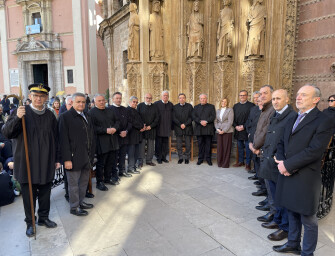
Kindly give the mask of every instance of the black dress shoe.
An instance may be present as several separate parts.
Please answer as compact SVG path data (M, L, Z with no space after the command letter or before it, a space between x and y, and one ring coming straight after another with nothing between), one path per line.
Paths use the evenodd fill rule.
M268 202L268 198L265 199L258 203L258 204L262 206L267 204Z
M258 179L256 175L254 175L247 178L250 180L257 180Z
M252 184L257 185L261 185L261 182L257 181L256 181Z
M266 215L258 217L257 220L261 222L271 222L273 220L274 216L274 214L270 212L266 214Z
M259 190L255 192L252 193L253 196L267 196L267 192L266 189L262 189L264 190Z
M301 253L301 248L300 246L296 248L292 247L289 246L287 241L287 243L286 243L282 245L273 246L273 250L280 253L294 253L292 254L300 255Z
M135 169L131 171L133 172L131 173L136 174L140 174L140 171L139 171Z
M213 165L211 161L207 161L208 165L211 166Z
M86 193L85 197L88 198L94 198L94 194L87 192Z
M121 176L130 178L128 177L132 177L132 175L126 172L123 172L119 174Z
M162 161L161 160L157 160L158 165L159 164L162 164Z
M82 202L80 205L80 208L83 209L92 209L94 207L93 204L89 204L89 203Z
M105 181L105 184L114 185L119 185L120 184L118 180L114 180L112 179L108 181Z
M142 170L143 166L143 164L139 164L137 167L137 169Z
M288 232L284 231L285 230L278 229L278 230L272 233L267 236L269 240L276 241L280 241L287 238L288 236Z
M70 195L66 194L64 196L67 202L69 202L69 196Z
M146 164L150 166L156 166L156 164L152 162L147 162Z
M178 162L178 164L182 164L183 163L183 159L179 159ZM185 162L186 162L186 161L185 160Z
M102 191L108 191L108 189L104 184L103 182L98 182L96 186L96 188Z
M249 170L248 173L253 174L257 173L256 172L255 169L251 169L253 170Z
M56 228L57 226L57 224L49 219L41 220L39 218L38 223L39 226L44 226L48 228Z
M31 224L27 224L26 235L28 237L32 237L36 234L34 232L33 225Z
M162 159L162 160L164 163L168 163L170 162L166 159Z
M265 206L256 206L255 208L258 210L265 211L269 211L270 209L271 208L267 205L263 205Z
M189 160L187 158L185 161L185 164L189 164Z
M279 229L279 228L278 224L273 221L272 221L268 223L263 223L260 225L264 228L271 229Z
M202 160L198 160L197 163L197 165L200 165L204 162Z
M78 216L87 216L88 214L88 212L79 207L75 208L72 208L70 211L71 214Z

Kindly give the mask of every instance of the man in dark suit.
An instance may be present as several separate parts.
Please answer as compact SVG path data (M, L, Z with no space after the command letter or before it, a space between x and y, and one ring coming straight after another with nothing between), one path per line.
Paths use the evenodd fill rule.
M298 115L288 121L282 138L278 146L276 156L276 161L280 174L278 178L276 192L276 197L275 201L277 205L284 207L288 210L289 225L288 242L283 245L273 246L274 251L285 253L292 253L311 256L314 252L318 241L318 224L316 214L319 203L321 184L321 170L322 158L331 137L332 123L326 115L318 110L316 106L320 100L321 94L320 89L312 85L305 85L299 89L296 98L296 106L299 111ZM300 245L302 225L304 226L304 236L302 250Z
M85 216L89 214L85 209L93 208L93 204L88 204L83 201L86 193L86 189L92 168L95 151L95 138L94 127L91 119L88 114L84 112L86 102L84 93L75 93L72 95L73 107L59 117L59 131L60 135L61 157L67 173L68 187L69 191L70 213L79 216Z
M195 106L192 114L192 118L195 123L195 130L194 132L197 137L199 150L198 160L197 165L201 165L205 158L208 164L208 165L212 166L211 155L211 144L212 138L215 132L214 121L216 117L216 113L214 105L207 103L208 98L206 94L201 94L199 97L201 103Z
M173 106L173 117L174 129L177 141L177 148L179 160L178 159L178 164L182 164L183 160L182 142L184 136L185 142L185 146L186 148L184 156L185 160L185 164L189 164L189 160L191 155L191 139L193 135L192 117L192 113L193 109L192 105L186 102L186 96L184 93L180 93L178 99L179 97L179 103Z

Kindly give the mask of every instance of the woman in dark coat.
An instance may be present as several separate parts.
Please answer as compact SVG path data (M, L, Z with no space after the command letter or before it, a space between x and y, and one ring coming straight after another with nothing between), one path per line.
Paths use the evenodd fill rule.
M333 122L333 135L335 132L335 95L331 95L330 97L329 95L328 101L329 107L323 111L324 113L330 117Z

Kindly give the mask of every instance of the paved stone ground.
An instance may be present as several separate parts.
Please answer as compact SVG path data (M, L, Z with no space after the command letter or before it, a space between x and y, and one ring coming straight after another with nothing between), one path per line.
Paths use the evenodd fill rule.
M26 238L25 233L25 224L21 197L17 198L14 203L0 209L0 255L9 256L43 255L128 256L228 256L235 255L244 256L283 255L272 252L272 246L283 242L271 242L266 237L271 231L262 228L256 218L264 213L255 209L255 205L265 198L252 196L251 192L255 191L255 186L246 178L250 175L242 168L221 169L215 166L210 167L206 164L196 166L195 161L188 165L178 165L174 158L172 163L154 167L145 167L141 174L129 179L123 178L119 186L110 186L108 193L94 190L95 198L86 200L95 205L88 217L77 217L70 214L68 205L64 198L63 185L52 190L52 200L50 218L58 223L58 227L52 230L37 226L37 240ZM319 241L315 256L335 256L335 209L329 215L319 222Z

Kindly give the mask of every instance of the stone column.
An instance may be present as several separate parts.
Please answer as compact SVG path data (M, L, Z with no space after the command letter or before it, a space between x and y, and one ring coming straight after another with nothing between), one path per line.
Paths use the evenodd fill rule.
M148 79L147 83L148 85L148 89L149 90L145 91L142 90L142 95L144 95L148 92L152 93L153 98L153 102L160 99L161 94L163 90L168 90L167 85L167 73L168 65L167 63L162 61L158 62L150 61L148 64L149 71L148 74Z
M265 72L266 67L265 66L265 60L263 59L246 59L248 60L244 60L242 68L243 88L247 90L250 97L254 91L259 91L260 87L264 85L264 81L266 81Z
M186 64L186 76L187 88L188 96L187 94L188 102L191 104L195 106L199 103L199 95L202 93L207 93L208 95L209 89L208 82L206 78L206 63L205 61L195 60L189 60Z
M234 99L233 91L234 85L234 77L235 73L234 66L234 62L233 60L229 58L230 59L222 59L214 62L214 83L215 87L214 94L213 96L214 100L213 104L216 104L216 107L220 107L217 105L223 97L227 97L229 99Z
M141 74L142 67L142 63L137 61L138 62L132 61L134 62L128 62L127 65L127 75L128 89L128 93L127 93L129 97L131 96L135 96L139 98L139 101L143 100L142 99L142 91L141 93L142 85L142 72Z

